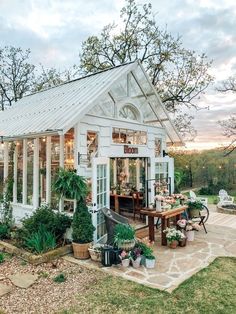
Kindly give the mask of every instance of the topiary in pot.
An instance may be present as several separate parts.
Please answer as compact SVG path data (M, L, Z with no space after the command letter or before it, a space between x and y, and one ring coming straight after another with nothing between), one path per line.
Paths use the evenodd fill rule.
M92 218L90 213L89 212L84 199L82 199L78 202L76 210L73 216L72 227L72 236L73 242L72 242L74 254L75 257L81 259L86 259L90 257L88 249L90 247L91 243L93 240L93 233L95 229L92 223Z

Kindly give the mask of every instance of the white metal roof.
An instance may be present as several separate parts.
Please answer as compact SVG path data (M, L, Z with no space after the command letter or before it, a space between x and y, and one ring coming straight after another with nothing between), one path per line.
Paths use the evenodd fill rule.
M24 97L5 110L0 112L0 135L9 138L14 138L50 132L66 133L74 124L82 119L84 115L90 111L96 103L100 97L110 90L114 83L117 82L129 72L137 70L138 67L143 73L143 67L137 62L132 63L120 66L63 84L53 88ZM174 134L172 138L171 142L182 142L181 138L170 120L168 127L169 131L166 127L167 134L170 133ZM160 99L156 98L155 110L166 113ZM164 128L166 126L162 124Z

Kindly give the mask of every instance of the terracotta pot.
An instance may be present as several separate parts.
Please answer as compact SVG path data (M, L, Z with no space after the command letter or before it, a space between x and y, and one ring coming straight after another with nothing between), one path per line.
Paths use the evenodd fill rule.
M176 249L179 243L177 240L173 240L175 241L168 242L168 246L173 249Z
M74 253L74 257L80 259L86 259L90 258L90 255L88 250L91 245L91 243L87 243L83 244L77 243L72 242L73 251Z

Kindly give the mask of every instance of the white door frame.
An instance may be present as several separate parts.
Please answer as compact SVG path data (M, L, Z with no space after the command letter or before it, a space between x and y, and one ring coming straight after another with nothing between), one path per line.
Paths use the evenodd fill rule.
M92 201L93 205L91 211L93 224L96 229L94 233L94 243L102 240L106 235L104 235L100 238L98 238L98 234L97 230L98 224L98 218L102 219L101 218L101 214L100 212L103 207L110 207L110 159L106 157L94 157L92 161ZM103 170L103 173L98 172ZM102 166L99 170L99 166Z

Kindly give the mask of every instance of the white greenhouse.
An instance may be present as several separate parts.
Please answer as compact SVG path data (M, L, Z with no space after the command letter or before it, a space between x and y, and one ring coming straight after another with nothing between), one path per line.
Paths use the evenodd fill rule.
M3 194L4 184L11 174L13 181L12 203L14 215L17 221L43 204L49 204L53 209L68 212L73 212L75 205L73 201L64 199L60 203L52 189L53 177L60 167L76 169L78 174L86 177L92 186L90 208L96 229L95 234L95 240L99 240L105 233L104 220L100 210L104 207L113 208L123 214L132 212L132 191L137 191L141 193L145 204L150 204L154 198L154 181L165 182L171 192L174 188L174 166L173 159L166 154L168 145L182 145L182 140L141 64L137 62L123 65L75 80L50 89L27 96L0 113L0 194Z

